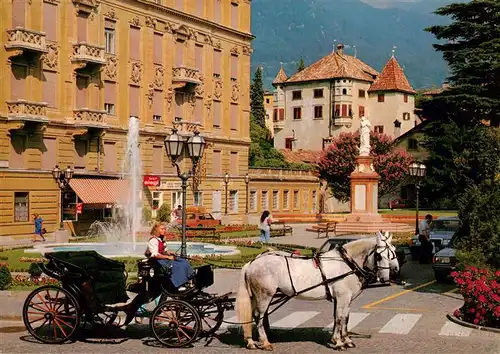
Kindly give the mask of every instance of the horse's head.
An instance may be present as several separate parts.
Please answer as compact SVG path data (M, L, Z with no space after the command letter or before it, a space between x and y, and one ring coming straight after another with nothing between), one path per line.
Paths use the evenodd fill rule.
M395 250L395 248L392 244L392 234L386 231L384 235L381 231L377 231L377 237L376 248L374 253L375 255L376 268L378 272L378 276L381 282L390 281L390 271L397 273L399 272L399 265Z

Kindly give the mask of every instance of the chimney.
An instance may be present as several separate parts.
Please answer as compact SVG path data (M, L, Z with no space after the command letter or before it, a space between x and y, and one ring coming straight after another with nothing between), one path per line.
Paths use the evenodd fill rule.
M343 53L344 45L340 43L340 44L337 45L337 51L339 55L343 55Z

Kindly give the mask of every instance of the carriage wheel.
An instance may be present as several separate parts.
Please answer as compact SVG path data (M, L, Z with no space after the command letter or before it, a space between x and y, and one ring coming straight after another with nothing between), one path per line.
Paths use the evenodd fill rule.
M74 296L66 290L56 286L43 286L30 293L25 302L23 308L23 320L26 327L30 334L44 343L51 344L57 344L62 343L70 339L75 333L80 323L80 317L78 304Z
M217 330L219 329L223 322L224 314L224 308L221 303L214 303L210 304L197 306L198 313L200 317L202 329L201 330L201 336L205 336L208 337L216 333Z
M196 309L187 302L180 300L167 300L157 306L154 310L150 320L150 327L156 339L164 345L168 347L178 348L187 346L196 340L201 328L201 320Z

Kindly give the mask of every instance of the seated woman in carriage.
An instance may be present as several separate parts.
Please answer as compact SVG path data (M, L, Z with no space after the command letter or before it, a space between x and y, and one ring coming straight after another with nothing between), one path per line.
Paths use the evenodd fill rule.
M186 259L182 258L176 257L174 253L168 251L164 239L167 230L164 223L156 222L153 226L150 233L151 235L146 252L145 253L146 257L154 259L163 267L171 267L171 281L174 287L183 292L188 283L194 275L194 270Z

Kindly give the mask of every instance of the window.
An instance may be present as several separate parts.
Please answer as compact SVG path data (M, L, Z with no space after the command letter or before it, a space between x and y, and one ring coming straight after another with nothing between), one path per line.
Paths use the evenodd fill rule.
M385 94L381 93L383 94L378 94L378 102L384 102L385 100Z
M273 120L274 122L278 121L278 109L275 108L273 111Z
M231 25L233 28L234 29L238 29L239 22L238 19L238 4L233 2L231 2Z
M231 152L230 157L230 174L233 176L237 176L238 174L238 153L236 152Z
M46 35L46 39L50 41L57 41L57 27L58 23L57 18L57 5L52 3L44 2L43 5L43 30ZM13 11L15 10L13 7ZM14 11L13 16L15 16L14 13ZM23 14L24 17L24 11Z
M115 172L116 170L116 146L114 142L104 142L104 171L107 172Z
M383 133L384 131L384 126L382 125L378 125L374 127L374 132L377 133Z
M74 144L74 168L77 169L85 169L86 164L85 162L85 158L87 151L87 141L85 140L75 139Z
M285 138L285 149L292 150L293 148L293 138Z
M181 119L182 121L183 115L184 93L180 92L176 92L175 95L175 104L174 115L177 120L178 117L180 121Z
M272 209L275 210L279 208L279 191L273 191L272 194Z
M184 64L184 59L185 43L180 41L176 41L175 44L175 66L178 67L183 66Z
M139 117L140 109L140 87L136 86L129 85L129 114L130 116Z
M202 17L204 13L204 1L206 0L196 0L196 15Z
M79 43L86 42L87 40L87 26L88 14L82 12L78 12L77 17L77 42Z
M365 90L360 90L362 89L358 90L358 97L363 98L367 97L366 96L366 94Z
M347 89L343 88L345 89L342 89L342 93L343 95L347 95Z
M295 209L299 209L299 191L295 190L294 192L293 190L293 208Z
M162 120L162 116L158 115L153 115L153 121L157 122L161 122Z
M408 103L408 94L404 94L404 103Z
M182 205L182 192L180 191L173 191L171 195L171 209L172 211L178 208L179 205L183 206Z
M29 221L29 193L27 192L15 192L14 197L14 221L17 222L25 222Z
M340 104L336 104L335 106L335 110L334 115L335 117L339 117L340 115L340 109L341 105Z
M213 101L213 127L216 128L220 128L222 119L221 114L221 102L219 101Z
M10 155L9 168L15 169L24 168L24 162L25 140L26 136L11 134L11 150Z
M196 44L195 47L195 66L199 71L199 72L201 76L204 72L203 61L203 55L204 47L200 45Z
M230 109L230 129L233 131L237 131L238 129L238 124L239 120L238 113L238 107L240 107L236 104L232 104L231 102Z
M395 120L394 123L394 135L395 137L399 137L401 128L401 122L399 120Z
M322 98L323 96L323 89L314 89L313 94L314 98Z
M314 118L317 119L322 119L323 117L323 106L315 106L314 109Z
M269 206L268 193L267 191L262 191L262 195L261 193L262 198L261 203L261 207L262 211L267 210Z
M14 28L20 26L18 27L23 27L25 26L26 16L26 5L27 5L25 0L13 0L12 3L12 27Z
M77 75L76 80L77 91L76 94L76 108L83 108L87 106L86 101L88 82L88 77L79 75Z
M257 192L255 191L250 191L249 200L249 207L250 211L256 211L257 207Z
M360 118L361 117L365 115L365 107L363 106L359 106L358 113Z
M298 91L292 91L292 99L294 100L298 100L302 99L302 95L300 90L296 90Z
M221 175L222 173L222 168L221 151L219 150L214 150L212 156L212 173L215 175Z
M26 88L27 66L23 65L20 65L12 63L11 66L11 71L12 75L11 82L11 99L13 100L22 99L26 97Z
M193 195L194 200L193 201L195 206L201 206L203 203L202 192L200 191L195 191ZM201 219L201 216L200 217Z
M294 115L294 119L296 119L297 120L302 118L301 115L301 107L294 107L293 110Z
M403 120L410 120L410 113L406 112L404 113L403 114Z
M411 150L417 150L418 148L418 143L417 139L408 139L408 149Z
M160 122L162 121L163 109L162 103L163 103L162 91L153 90L153 121L156 122Z
M42 95L43 97L43 101L48 103L48 107L56 107L57 101L56 103L57 89L57 73L49 71L43 71L43 75L44 79L42 87L43 91Z
M279 111L279 120L282 121L285 119L285 112L284 108L280 108Z
M312 208L314 213L318 212L317 211L317 191L313 190L315 191L312 191L312 204L313 202Z
M233 54L231 56L231 79L232 79L236 80L238 77L238 56Z
M289 209L289 191L287 190L286 189L283 193L283 209Z
M45 148L42 154L42 160L41 169L44 170L52 170L57 163L56 158L56 156L57 142L55 138L43 138L43 144Z
M130 59L135 60L140 60L140 29L135 27L130 27L130 32L129 36L130 44L129 42L130 48L129 46L130 54Z
M153 191L152 196L152 210L155 211L159 209L162 204L162 200L163 192L159 191Z
M270 103L270 99L268 98L266 98L266 103L269 104Z
M229 191L229 208L230 212L237 213L238 211L238 191L234 190L230 190L232 191Z
M213 74L216 76L220 76L221 66L221 51L216 49L213 54Z
M115 54L115 30L112 28L105 28L105 52L109 54ZM107 23L109 21L106 21L106 25Z
M348 105L346 104L342 104L342 112L341 110L342 117L346 117L348 114Z
M105 110L107 114L111 115L115 115L115 105L110 103L105 103L104 106L104 110Z
M163 35L160 33L156 33L155 31L153 39L153 62L161 65L163 62Z
M221 22L221 0L213 0L214 4L214 22L219 23Z
M160 146L153 146L152 157L152 173L159 174L163 173L163 168L162 164L163 160L163 146L159 145Z

